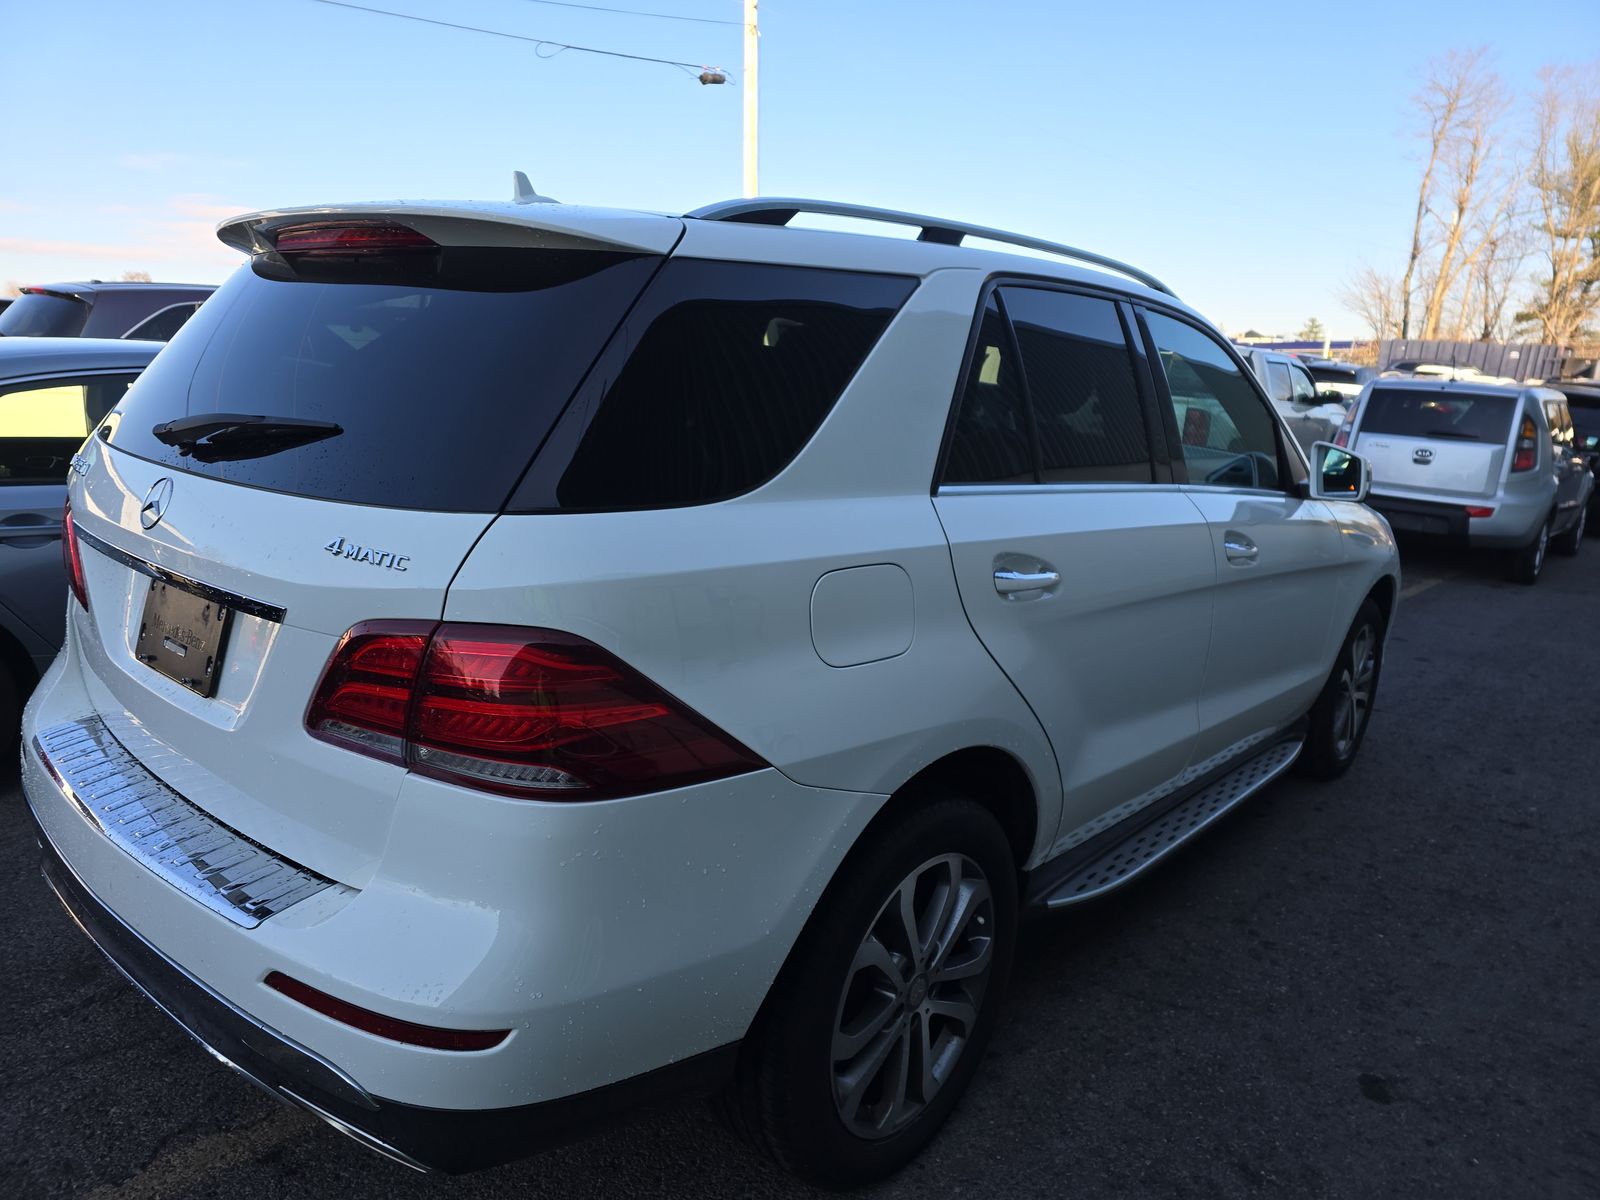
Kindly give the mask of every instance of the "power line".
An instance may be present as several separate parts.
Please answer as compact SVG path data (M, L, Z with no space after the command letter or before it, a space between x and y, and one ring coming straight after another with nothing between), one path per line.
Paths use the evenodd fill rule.
M610 7L573 2L573 0L526 0L530 2L551 6L617 14L727 26L740 26L744 23L739 21L653 12L623 8Z
M323 4L460 30L513 39L533 44L537 48L554 48L554 54L540 55L547 58L568 50L670 66L694 73L704 71L704 65L559 42L554 40L517 34L359 5L342 0L314 0Z

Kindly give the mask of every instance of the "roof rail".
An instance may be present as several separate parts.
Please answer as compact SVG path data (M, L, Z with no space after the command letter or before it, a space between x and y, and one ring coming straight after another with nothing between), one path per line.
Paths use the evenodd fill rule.
M918 241L959 246L965 237L971 236L1032 249L1117 271L1165 294L1176 296L1172 289L1153 276L1126 263L1082 249L997 229L907 212L839 202L777 197L725 201L707 205L685 214L689 218L784 226L801 213L837 216L919 227Z

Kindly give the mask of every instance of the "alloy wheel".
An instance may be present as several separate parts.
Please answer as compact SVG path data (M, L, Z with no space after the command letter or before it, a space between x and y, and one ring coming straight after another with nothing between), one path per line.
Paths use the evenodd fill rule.
M1334 751L1342 759L1353 753L1370 712L1376 674L1378 640L1376 630L1370 625L1363 625L1351 639L1349 652L1341 666L1338 703L1333 713Z
M994 961L994 905L990 885L980 865L962 854L949 854L929 859L907 875L884 902L855 953L837 1006L831 1052L832 1090L838 1116L852 1134L871 1141L889 1137L910 1125L926 1108L950 1076L973 1035Z

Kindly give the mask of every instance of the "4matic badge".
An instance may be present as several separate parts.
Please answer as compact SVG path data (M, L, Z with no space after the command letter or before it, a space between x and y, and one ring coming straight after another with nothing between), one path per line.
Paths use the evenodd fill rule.
M351 561L368 563L396 571L405 572L411 556L397 554L391 551L382 551L347 541L340 536L323 547L326 552Z

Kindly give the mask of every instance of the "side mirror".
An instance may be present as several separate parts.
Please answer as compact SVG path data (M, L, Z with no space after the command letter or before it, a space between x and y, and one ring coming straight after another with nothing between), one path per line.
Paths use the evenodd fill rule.
M1349 450L1327 442L1317 442L1312 445L1311 453L1309 489L1311 498L1317 500L1364 501L1370 489L1372 473L1370 462Z

